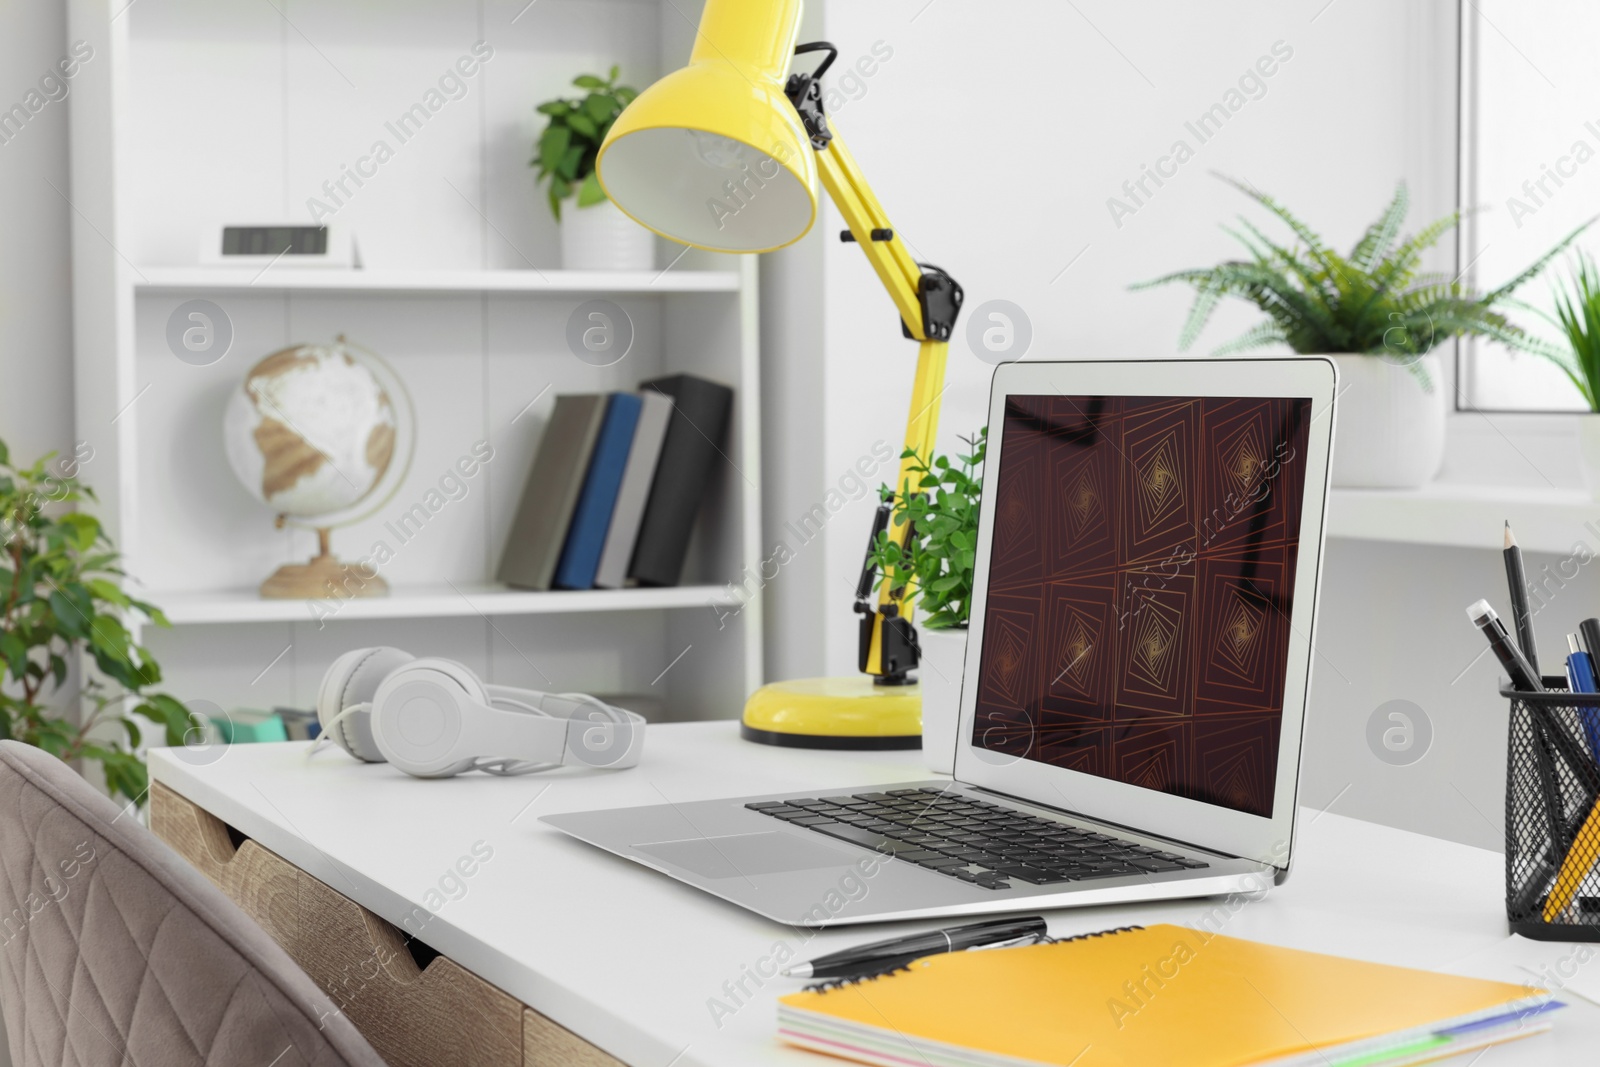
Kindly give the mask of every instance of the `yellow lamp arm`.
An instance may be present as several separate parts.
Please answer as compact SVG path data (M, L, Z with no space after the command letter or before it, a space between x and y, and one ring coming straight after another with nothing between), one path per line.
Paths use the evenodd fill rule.
M946 367L948 341L926 338L920 289L924 273L894 232L885 213L835 128L826 147L817 152L817 167L821 181L894 302L907 329L920 344L903 449L928 460L935 442ZM911 625L913 591L892 589L886 581L879 590L877 609L863 622L859 669L874 676L902 675L911 665L890 656L891 662L886 662L885 625ZM912 471L913 458L902 458L894 489L898 495L910 481L914 490L919 476ZM888 527L891 538L904 547L911 531L908 524ZM874 234L889 234L888 240L874 240ZM888 621L897 618L905 621L897 624Z
M893 232L886 213L868 185L836 128L830 128L832 136L826 148L818 152L816 158L819 178L898 309L903 321L916 337L922 338L922 312L918 289L922 270L911 258L902 241L895 236L888 240L872 240L872 233Z

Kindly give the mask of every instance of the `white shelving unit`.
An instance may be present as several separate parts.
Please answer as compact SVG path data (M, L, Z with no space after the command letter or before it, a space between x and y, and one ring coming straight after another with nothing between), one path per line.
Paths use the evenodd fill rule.
M412 587L400 595L315 604L320 619L331 621L506 616L548 614L738 607L740 600L718 586L682 586L670 588L570 591L555 594L515 590L496 584L449 585ZM308 605L300 601L265 600L246 592L173 593L162 597L160 603L170 622L178 625L300 621L307 615Z
M379 270L305 269L278 267L249 269L221 267L150 267L136 271L135 289L140 293L296 292L383 292L406 293L453 292L498 292L596 294L619 293L655 294L691 292L738 292L743 282L736 270L667 270L644 272L615 272L515 269L483 270Z
M662 242L650 272L575 272L558 269L558 230L526 164L541 123L534 104L570 92L571 77L620 63L627 81L641 88L687 56L699 5L676 0L419 1L381 12L360 0L293 6L185 0L70 0L70 35L94 48L72 85L72 186L78 437L93 453L82 469L138 593L164 609L174 628L141 631L175 696L230 707L311 706L323 668L346 649L382 643L461 660L495 683L646 696L671 719L733 717L762 678L760 617L737 588L760 565L757 276L754 258L688 253ZM537 442L557 394L635 388L641 380L679 372L697 373L735 388L734 421L678 588L536 593L504 588L492 580ZM330 602L262 601L253 590L277 565L312 554L310 532L274 529L273 515L237 485L222 452L222 407L249 367L271 351L342 334L379 353L403 376L417 409L418 443L406 482L385 509L333 536L334 551L354 561L387 542L390 597ZM431 115L360 187L347 186L332 222L354 231L366 269L202 266L199 241L223 223L313 222L310 205L379 139L395 142L391 120L421 104ZM633 323L634 343L620 363L595 367L568 350L565 327L580 304L599 297L616 303ZM180 361L167 345L167 323L180 304L201 297L219 305L234 331L227 356L205 367ZM447 498L424 526L399 537L394 521L433 488ZM448 481L458 459L482 442L493 454L474 477ZM464 76L458 59L493 49Z

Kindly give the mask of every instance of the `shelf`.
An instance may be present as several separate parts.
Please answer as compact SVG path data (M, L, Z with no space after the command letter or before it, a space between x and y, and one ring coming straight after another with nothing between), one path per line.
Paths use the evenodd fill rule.
M738 609L749 593L719 583L760 569L762 505L758 480L736 476L760 467L759 257L695 252L659 241L641 271L562 271L555 230L528 172L528 94L570 79L572 56L610 56L646 84L688 47L690 26L664 4L584 4L581 19L535 5L508 27L527 0L500 14L490 75L463 76L470 93L428 122L437 167L406 147L350 208L341 189L338 222L383 235L382 248L364 247L366 269L202 255L196 238L246 209L268 223L322 186L365 167L353 154L382 137L392 149L412 136L379 128L419 98L418 55L447 62L482 30L475 5L423 0L374 36L349 18L361 5L327 4L296 18L338 69L311 53L318 72L283 79L306 63L306 40L259 5L205 5L204 27L196 31L194 0L140 0L136 6L73 0L65 6L70 39L92 46L96 58L72 87L77 152L70 159L75 416L95 447L87 477L107 490L98 514L140 596L161 607L177 628L147 637L159 647L165 691L226 706L308 706L333 648L411 634L419 647L441 626L453 655L491 665L508 637L532 634L569 689L660 693L672 718L734 713L763 681L763 611ZM255 585L285 554L304 560L305 536L289 541L234 509L246 507L218 436L219 408L250 361L287 344L343 332L373 347L405 381L423 428L393 510L360 526L395 548L411 534L377 533L380 517L411 528L443 493L452 510L427 528L427 547L406 548L387 599L262 601ZM536 593L494 586L492 564L538 448L538 417L556 394L620 388L669 374L697 374L736 390L722 451L728 460L698 517L685 588ZM577 307L600 299L622 305L638 328L627 361L608 369L570 355L562 334ZM171 357L166 330L184 324L173 310L196 298L222 305L233 328L233 354L202 369ZM190 153L182 183L171 179L187 131L217 129L241 115L273 135L232 138L226 152ZM494 443L494 466L470 480L471 504L440 481L476 441ZM351 104L349 79L391 100L384 117ZM234 534L250 541L238 558L217 551ZM508 662L506 680L538 681ZM428 560L467 561L459 568L432 569Z
M1522 547L1529 551L1568 553L1580 539L1590 545L1590 551L1600 551L1600 505L1585 490L1436 483L1415 490L1337 489L1330 495L1327 536L1363 540L1500 550L1503 524L1509 520Z
M271 267L145 267L135 269L134 284L138 292L247 291L395 292L400 293L450 292L605 293L733 292L740 288L740 275L734 271L679 270L647 271L482 270L351 270L320 267Z
M498 585L460 585L404 587L387 597L326 601L260 599L253 590L230 590L218 592L151 592L138 595L160 607L174 625L325 621L635 611L735 606L739 603L724 587L714 586L542 592L516 590Z

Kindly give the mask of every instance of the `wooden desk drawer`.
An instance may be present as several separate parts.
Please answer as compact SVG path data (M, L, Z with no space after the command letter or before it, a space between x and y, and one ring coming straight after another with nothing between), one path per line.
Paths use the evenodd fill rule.
M622 1063L441 955L419 969L399 929L248 838L235 849L226 826L213 815L157 782L150 791L152 829L238 904L270 934L346 1014L390 1067L620 1067Z

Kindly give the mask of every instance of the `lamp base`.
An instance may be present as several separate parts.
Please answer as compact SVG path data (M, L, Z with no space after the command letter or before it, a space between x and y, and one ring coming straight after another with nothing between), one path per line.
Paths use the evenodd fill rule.
M771 683L755 691L746 703L740 735L751 742L788 747L843 750L883 750L921 748L921 694L918 685L877 686L869 676L800 679Z

